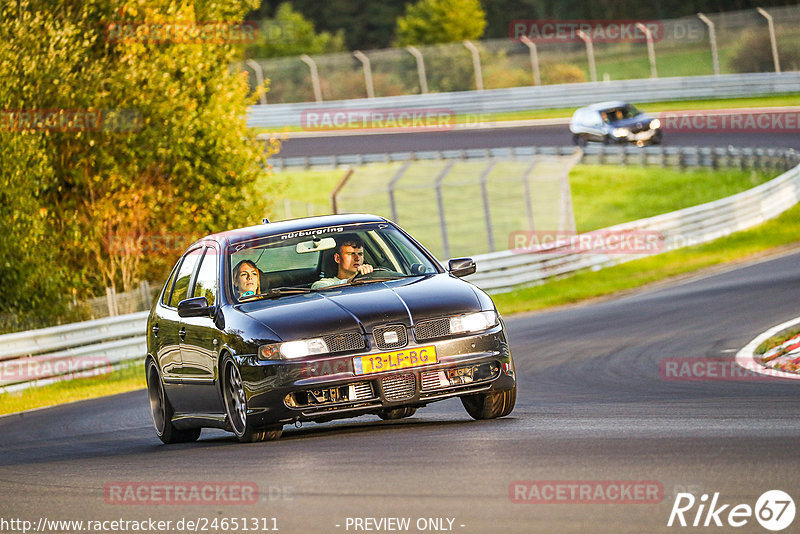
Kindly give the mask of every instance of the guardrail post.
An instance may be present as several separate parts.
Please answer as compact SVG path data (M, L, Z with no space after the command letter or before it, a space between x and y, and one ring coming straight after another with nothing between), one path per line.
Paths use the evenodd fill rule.
M316 64L312 58L306 54L300 56L301 60L309 66L315 98L315 102L323 102L320 83L317 67Z
M110 316L117 316L118 312L115 291L113 287L106 287L106 293L109 315Z
M450 252L447 227L443 200L442 183L444 179L450 171L456 161L451 159L446 165L442 172L437 177L435 181L435 186L442 238L443 252L443 257L448 258L450 257Z
M656 60L654 48L654 42L653 38L652 33L644 24L640 23L636 23L636 27L645 33L648 51L648 56L650 65L651 75L652 79L658 79L656 64Z
M538 55L538 51L535 43L531 41L528 37L523 35L520 39L529 49L531 63L534 80L534 85L541 85L540 71L539 66Z
M370 99L374 98L374 89L372 75L371 70L371 66L369 58L362 52L359 50L357 50L352 53L362 64L364 73L367 96Z
M264 81L263 71L261 65L257 62L252 59L248 59L244 62L252 68L255 74L258 86L260 90L259 100L262 105L267 105L267 98L266 93L263 89Z
M496 163L496 160L491 160L489 164L480 175L480 181L484 213L488 241L489 251L492 252L496 251L494 240L492 223L487 184L487 179L489 174Z
M592 40L586 33L581 30L577 32L580 38L585 42L589 64L591 81L596 83L597 79L597 76L594 53Z
M532 207L530 186L529 182L529 178L535 168L538 164L538 160L534 159L533 163L529 166L523 174L522 179L523 191L525 198L525 205L528 222L529 231L535 231L535 222Z
M398 214L396 206L395 189L397 183L405 173L413 161L413 159L411 159L406 163L397 171L388 184L388 191L392 221L396 223L398 222Z
M760 7L757 7L758 12L767 20L770 37L770 41L772 52L774 67L776 73L780 73L781 69L780 64L777 47L773 18L767 11Z
M710 42L711 46L714 75L719 75L719 62L715 30L715 26L713 22L706 16L702 13L697 13L698 17L708 26Z
M146 280L140 281L139 290L143 306L139 307L140 310L149 310L152 304L151 299L151 292L149 282Z
M428 87L426 74L423 55L421 53L416 47L410 45L406 47L406 50L413 55L416 61L421 94L428 94Z
M476 89L479 91L483 91L483 83L479 52L477 48L471 41L465 40L462 44L470 51L472 55L475 78Z
M348 168L345 174L335 188L330 197L331 201L331 206L333 214L339 214L337 199L338 195L343 188L354 173L354 168Z

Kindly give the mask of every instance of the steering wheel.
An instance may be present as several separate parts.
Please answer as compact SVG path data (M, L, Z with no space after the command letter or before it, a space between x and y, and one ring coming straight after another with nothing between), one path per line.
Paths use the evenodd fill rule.
M359 270L356 274L350 281L358 279L372 276L373 274L374 273L382 271L389 272L395 272L390 269L383 267L379 266L375 266L377 267L374 267L372 272L366 274L362 274Z

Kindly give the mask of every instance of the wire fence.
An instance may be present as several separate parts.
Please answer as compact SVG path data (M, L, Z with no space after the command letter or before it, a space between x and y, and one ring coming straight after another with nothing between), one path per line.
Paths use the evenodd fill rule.
M256 59L246 64L253 87L259 79L254 69L260 68L264 77L270 80L268 104L339 100L418 94L429 92L447 92L593 81L735 73L800 70L800 5L759 10L747 10L707 15L706 21L697 17L642 22L651 30L652 57L645 33L639 32L634 21L583 21L591 24L585 35L592 43L587 43L574 31L548 33L554 25L571 21L511 21L509 38L475 42L479 58L477 71L471 50L462 43L364 51L372 76L366 76L365 64L350 52L300 58ZM312 77L314 67L318 73L316 84ZM531 38L528 44L519 39L523 36Z

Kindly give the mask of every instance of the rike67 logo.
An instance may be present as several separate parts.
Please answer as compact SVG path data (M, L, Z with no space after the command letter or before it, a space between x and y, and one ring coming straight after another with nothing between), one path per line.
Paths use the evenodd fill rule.
M725 526L737 528L747 525L753 517L764 528L771 531L780 531L786 529L793 522L795 515L795 504L791 496L780 490L770 490L762 494L757 500L754 507L745 503L733 505L721 501L719 492L715 492L709 502L709 494L702 494L698 500L692 493L677 493L667 524L668 527L677 526L707 527L712 526L721 527Z

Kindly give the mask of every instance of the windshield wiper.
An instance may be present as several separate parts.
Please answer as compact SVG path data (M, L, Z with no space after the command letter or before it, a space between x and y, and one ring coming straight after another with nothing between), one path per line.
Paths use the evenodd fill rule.
M264 292L244 297L244 301L240 296L239 300L243 302L258 298L274 298L287 295L302 294L318 291L314 289L299 287L279 287L277 288L272 288Z
M383 282L395 280L407 277L406 275L401 275L399 276L376 276L361 278L351 281L346 285L359 285L374 282Z

